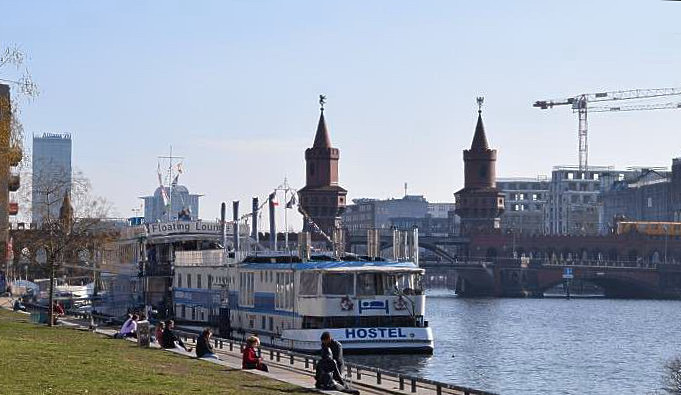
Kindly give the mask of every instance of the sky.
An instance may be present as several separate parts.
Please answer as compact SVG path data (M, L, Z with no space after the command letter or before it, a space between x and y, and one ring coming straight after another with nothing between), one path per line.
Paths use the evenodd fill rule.
M200 217L207 219L217 218L221 201L240 200L245 211L253 195L263 198L286 177L294 188L304 187L304 149L312 145L319 113L318 94L328 96L325 114L333 145L340 149L340 184L347 189L349 199L364 197L385 198L403 196L406 181L409 194L425 195L429 201L453 202L453 193L463 186L462 150L470 146L477 116L476 96L485 96L483 116L490 145L498 150L497 173L499 177L530 177L549 174L553 166L577 164L577 117L566 107L542 110L531 107L535 100L571 97L581 93L680 86L681 44L681 2L617 0L556 2L552 1L241 1L67 1L3 2L0 45L17 44L30 56L27 66L42 92L37 99L21 104L25 133L68 132L73 136L73 165L89 177L96 193L114 204L117 216L128 217L157 186L158 156L167 155L171 144L175 153L184 157L184 173L179 180L193 192L202 194ZM589 121L589 163L594 165L635 166L670 166L673 157L681 156L681 110L591 114ZM292 214L290 225L299 228L299 217Z

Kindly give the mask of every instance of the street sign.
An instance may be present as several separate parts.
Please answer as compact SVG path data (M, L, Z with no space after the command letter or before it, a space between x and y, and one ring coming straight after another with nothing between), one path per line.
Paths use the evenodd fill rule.
M565 279L570 279L574 278L573 271L573 269L571 268L564 268L562 278Z

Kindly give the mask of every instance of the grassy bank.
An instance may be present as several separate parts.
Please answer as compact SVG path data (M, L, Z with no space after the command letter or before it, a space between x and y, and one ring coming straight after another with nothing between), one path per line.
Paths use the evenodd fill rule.
M131 342L112 339L86 332L63 328L50 328L29 323L25 316L0 309L0 394L182 394L197 393L240 394L299 394L308 393L304 389L244 372L154 349L141 349Z

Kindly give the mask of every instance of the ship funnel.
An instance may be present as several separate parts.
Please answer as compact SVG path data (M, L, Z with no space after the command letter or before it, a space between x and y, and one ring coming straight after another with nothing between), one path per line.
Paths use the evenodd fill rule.
M302 261L305 262L309 261L310 257L311 244L310 233L308 232L300 232L298 235L299 255Z
M256 245L259 241L258 226L258 217L259 205L259 201L258 197L253 197L252 200L252 224L251 237L256 241Z
M372 260L376 260L380 255L380 238L378 229L367 229L367 254Z
M269 213L270 235L270 248L273 252L277 250L277 237L276 233L275 210L275 205L276 193L272 192L269 196L268 202L269 204Z
M234 242L235 258L240 250L240 245L239 222L239 201L233 201L233 238Z

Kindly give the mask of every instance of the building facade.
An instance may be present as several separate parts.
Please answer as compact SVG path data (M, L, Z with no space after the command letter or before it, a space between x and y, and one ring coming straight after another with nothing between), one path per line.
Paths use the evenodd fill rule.
M545 213L545 235L593 235L604 234L609 231L607 221L603 214L603 208L601 200L601 194L610 190L616 182L624 180L637 174L637 170L617 170L612 167L606 167L590 166L586 172L579 171L578 167L562 166L553 168Z
M539 235L544 234L545 229L544 220L549 188L549 182L547 176L539 176L535 178L501 178L497 179L497 188L504 194L505 208L504 212L501 216L501 228L502 232L529 235Z
M189 193L188 188L183 185L176 185L171 188L159 186L151 196L141 197L144 201L144 219L145 223L163 222L170 222L179 220L190 221L195 221L199 219L199 199L202 195ZM165 203L161 188L165 188L166 196L170 197Z
M401 230L408 230L418 226L421 235L444 234L451 235L456 233L458 222L458 217L454 215L454 203L429 203L423 195L407 195L399 199L354 199L352 204L347 206L342 218L343 227L349 234L365 236L368 229L389 229L394 227Z
M72 142L71 135L67 133L44 133L33 137L32 172L32 222L39 226L46 220L57 218L62 201L65 195L71 193L72 181L72 167L71 163L72 151Z
M320 230L328 236L332 237L334 230L340 228L341 216L345 208L347 191L339 185L338 166L340 154L339 149L332 147L330 137L324 117L324 107L322 106L313 146L305 150L306 170L306 185L299 192L301 211L304 217L303 231L311 232L313 238L318 239L318 234Z
M673 222L681 221L681 178L681 159L673 159L672 172L660 169L644 169L638 174L620 181L616 181L611 188L602 194L603 212L603 218L610 228L614 227L617 220L622 219L633 221L650 221Z
M478 113L478 118L473 140L470 149L463 151L464 161L464 188L455 193L456 205L456 213L461 219L461 235L468 236L479 234L499 233L501 231L500 224L500 215L505 211L504 195L496 186L496 170L495 166L497 154L496 150L490 149L486 137L480 109ZM482 104L481 98L478 105Z

